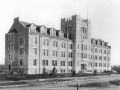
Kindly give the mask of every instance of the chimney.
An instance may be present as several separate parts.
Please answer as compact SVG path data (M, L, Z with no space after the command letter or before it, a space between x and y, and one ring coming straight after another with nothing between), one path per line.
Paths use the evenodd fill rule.
M17 18L14 18L14 22L18 22L19 21L19 17L15 17Z

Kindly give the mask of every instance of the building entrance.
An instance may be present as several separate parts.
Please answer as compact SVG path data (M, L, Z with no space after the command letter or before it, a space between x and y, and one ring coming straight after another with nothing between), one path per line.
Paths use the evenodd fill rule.
M87 70L87 65L85 64L81 64L81 70L83 71Z

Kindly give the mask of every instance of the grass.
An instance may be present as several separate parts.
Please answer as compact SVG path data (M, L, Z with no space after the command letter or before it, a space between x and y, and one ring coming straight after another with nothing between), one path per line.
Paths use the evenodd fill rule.
M15 85L27 84L29 83L23 82L9 82L5 83L0 83L0 86L4 86Z

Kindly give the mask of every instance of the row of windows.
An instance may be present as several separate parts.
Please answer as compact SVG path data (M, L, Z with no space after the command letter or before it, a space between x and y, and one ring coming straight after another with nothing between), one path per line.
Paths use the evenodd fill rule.
M101 57L103 56L99 56L95 55L94 58L95 60L99 60L97 59L102 60L106 60L109 59L107 60L111 59L108 57L108 58L105 56Z
M44 39L44 43L43 41L44 45L44 46L48 46L49 44L49 40L48 39ZM53 47L58 47L58 41L53 41ZM66 48L66 43L64 42L62 42L62 48ZM69 49L72 49L72 44L69 44Z
M48 66L48 60L43 60L42 63L43 66ZM57 66L57 60L52 60L52 66ZM60 65L63 66L67 65L66 64L65 61L60 61ZM68 66L72 66L72 61L68 61Z
M95 60L99 60L97 59L102 60L110 60L110 57L107 58L106 56L101 57L103 56L99 56L95 55L94 58ZM85 59L89 58L90 60L90 55L89 55L86 53L81 53L81 57L82 59L85 58ZM93 57L91 54L91 59L92 61ZM79 54L79 53L78 52L78 54Z
M24 66L24 59L20 59L20 63L19 64L20 66ZM37 64L37 59L33 59L33 66L36 66Z
M13 39L13 35L7 35L7 38L8 40Z
M100 49L99 52L101 54L110 54L110 51L108 50L104 50ZM98 53L98 49L96 47L95 49L95 53Z
M110 67L110 64L108 63L109 64L103 63L94 63L94 67ZM93 63L91 63L91 67L93 67Z

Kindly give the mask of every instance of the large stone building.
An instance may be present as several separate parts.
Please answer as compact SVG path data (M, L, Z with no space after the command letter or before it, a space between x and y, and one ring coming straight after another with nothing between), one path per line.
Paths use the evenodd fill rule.
M43 25L41 26L30 23L24 22L19 20L19 18L15 18L12 26L9 31L5 36L5 64L8 69L8 70L26 74L39 74L43 73L43 70L45 67L48 72L52 70L55 65L58 74L59 73L70 73L74 70L77 74L78 73L82 71L86 72L89 71L94 72L92 71L97 70L99 72L107 71L111 70L110 57L111 48L108 44L108 43L103 41L103 40L91 38L91 24L90 20L87 19L85 20L80 17L81 16L75 15L68 19L64 19L66 18L61 19L61 30L56 30L53 28L49 28Z

